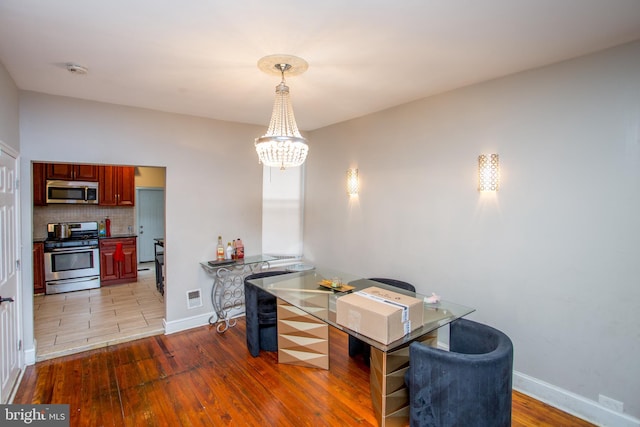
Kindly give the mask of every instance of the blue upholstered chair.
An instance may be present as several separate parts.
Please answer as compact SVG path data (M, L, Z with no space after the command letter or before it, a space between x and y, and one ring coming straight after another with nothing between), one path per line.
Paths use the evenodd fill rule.
M364 362L366 366L370 366L370 356L371 350L370 345L350 335L349 336L348 349L350 357L355 357L361 353ZM372 278L368 280L375 281L392 286L409 291L415 292L415 287L412 285L406 282L394 279L382 278Z
M410 407L410 426L430 426L445 427L454 426L477 427L483 426L492 427L511 427L513 350L512 342L504 333L486 325L465 319L458 319L450 324L450 351L445 351L416 342L410 344L410 366L405 376L409 391Z
M246 337L247 347L251 355L256 358L259 354L260 350L271 351L277 351L277 321L276 298L267 292L249 283L249 280L284 274L288 274L288 271L269 271L252 274L245 278L244 283L246 318Z

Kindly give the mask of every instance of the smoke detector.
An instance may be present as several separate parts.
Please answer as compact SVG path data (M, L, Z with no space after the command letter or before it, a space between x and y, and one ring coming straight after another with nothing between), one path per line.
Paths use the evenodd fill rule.
M87 68L77 64L73 63L68 63L67 62L66 67L69 72L73 74L83 75L88 73L88 69Z

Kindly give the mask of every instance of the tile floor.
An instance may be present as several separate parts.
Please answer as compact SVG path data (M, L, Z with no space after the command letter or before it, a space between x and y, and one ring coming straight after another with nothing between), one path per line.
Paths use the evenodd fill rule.
M165 314L164 297L156 291L154 263L147 263L139 265L138 281L134 283L115 285L95 289L52 295L34 296L34 331L37 344L36 360L40 361L140 338L164 333L163 321Z

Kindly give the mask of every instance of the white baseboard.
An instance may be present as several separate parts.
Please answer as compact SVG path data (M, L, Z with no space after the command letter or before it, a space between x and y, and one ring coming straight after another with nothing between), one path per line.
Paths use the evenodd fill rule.
M212 313L208 313L186 318L179 319L174 321L167 322L164 318L163 323L166 335L202 326L209 324L209 320L211 317Z
M640 427L640 419L628 415L623 413L613 411L601 405L597 402L532 377L525 374L514 371L513 376L513 387L514 389L577 417L583 419L599 426L616 427Z
M211 312L209 313L181 319L174 321L167 322L164 318L163 323L166 335L202 326L209 324L209 321L212 317L216 323L218 321L216 313ZM228 312L228 318L234 318L244 316L245 312L244 305L232 308Z
M36 344L34 341L34 346L28 349L25 348L24 353L24 362L26 366L32 365L36 363Z

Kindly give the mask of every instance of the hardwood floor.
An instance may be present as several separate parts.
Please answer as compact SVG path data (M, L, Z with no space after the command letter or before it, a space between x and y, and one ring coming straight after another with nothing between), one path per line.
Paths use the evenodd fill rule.
M214 328L206 326L170 335L160 335L40 362L27 368L13 403L70 403L70 426L77 426L297 426L376 426L369 393L369 371L360 360L347 357L347 335L330 327L330 371L277 364L277 353L262 352L259 358L250 357L245 344L244 319L240 318L237 325L223 334L216 333ZM590 426L592 425L517 392L513 394L513 426Z

